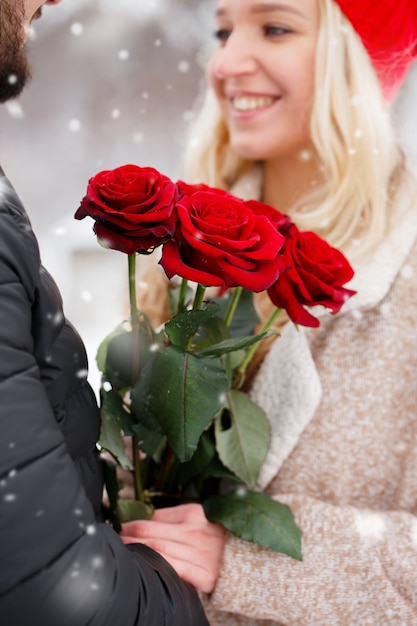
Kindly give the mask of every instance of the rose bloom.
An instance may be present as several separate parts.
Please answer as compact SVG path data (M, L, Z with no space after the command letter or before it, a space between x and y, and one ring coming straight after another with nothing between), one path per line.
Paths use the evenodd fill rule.
M179 180L177 184L180 197L187 195L191 195L199 191L214 191L225 196L234 197L231 193L224 190L218 189L211 187L204 183L192 184L186 183L185 181Z
M313 232L300 232L295 225L291 223L286 234L286 242L283 249L283 255L288 263L289 269L279 277L275 283L268 289L268 295L275 306L286 310L291 320L298 324L311 327L319 327L319 320L306 310L305 306L311 307L321 305L331 310L333 314L338 312L346 300L357 292L342 287L352 278L354 272L344 255Z
M125 165L115 169L102 171L89 180L86 194L75 214L76 220L89 216L95 220L94 231L99 239L106 247L118 250L130 255L136 252L148 252L160 245L174 233L176 221L175 205L178 193L176 184L153 168L133 165Z
M179 182L180 193L185 194L177 203L178 221L175 237L164 244L160 262L169 279L175 275L208 286L217 286L223 288L240 286L255 292L265 290L274 282L285 268L286 264L280 252L285 240L267 216L253 211L248 204L227 192L202 185L188 185Z
M266 216L272 223L279 232L281 234L282 234L285 238L292 224L290 217L286 215L277 210L271 206L261 202L254 200L246 201L246 205L252 209L256 214Z

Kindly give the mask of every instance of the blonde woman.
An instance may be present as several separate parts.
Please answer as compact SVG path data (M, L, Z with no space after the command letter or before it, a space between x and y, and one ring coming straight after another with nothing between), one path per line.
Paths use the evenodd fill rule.
M212 626L366 626L411 626L417 623L416 563L417 559L417 350L416 346L417 198L415 180L397 143L390 119L390 105L417 53L417 6L414 0L218 0L216 18L218 43L207 70L210 87L201 115L193 128L187 180L228 188L241 197L260 199L292 217L300 228L313 230L344 251L356 270L351 286L357 293L335 317L322 312L320 329L299 329L281 319L282 335L259 356L250 391L268 415L272 431L271 446L259 477L259 487L289 505L304 534L302 563L232 537L206 521L198 505L158 511L153 521L130 523L124 527L125 542L140 541L160 551L184 578L203 590L206 613ZM261 315L268 316L269 300L260 294L258 304Z

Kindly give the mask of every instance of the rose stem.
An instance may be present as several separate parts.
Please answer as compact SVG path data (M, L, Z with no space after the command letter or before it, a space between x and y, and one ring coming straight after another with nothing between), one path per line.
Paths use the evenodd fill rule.
M200 284L198 284L194 298L193 306L193 310L199 310L201 307L206 289L206 287ZM189 337L185 346L185 351L187 351L191 348L193 340L193 336Z
M145 502L144 493L143 493L141 477L140 466L140 460L138 440L134 434L132 437L132 451L134 468L133 473L134 480L135 498L141 502Z
M226 313L224 321L229 328L231 323L237 307L239 302L240 297L243 290L243 287L236 287L233 291L230 300Z
M131 318L133 345L133 353L132 376L133 381L137 380L139 365L139 321L136 296L136 253L128 255L129 289L129 294ZM133 473L135 493L136 499L144 502L144 497L141 479L140 468L140 460L137 436L132 436L132 452L134 468Z
M176 457L174 453L170 447L167 447L164 463L163 463L160 475L157 483L156 488L160 493L162 495L166 495L164 494L165 484L167 479L170 471L176 459Z
M193 310L199 310L201 307L206 289L206 287L198 283L194 299L193 306Z
M258 342L251 346L248 350L237 371L237 372L242 385L244 381L245 372L247 367L258 347ZM259 335L269 330L278 317L281 311L281 308L276 308L269 318L260 330Z
M184 311L185 307L185 301L187 289L188 282L187 279L182 279L179 296L177 308L177 313L180 313Z

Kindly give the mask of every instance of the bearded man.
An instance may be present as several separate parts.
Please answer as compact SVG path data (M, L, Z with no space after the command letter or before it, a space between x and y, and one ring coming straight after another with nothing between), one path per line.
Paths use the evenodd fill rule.
M101 514L102 479L96 444L99 433L100 417L94 394L87 381L87 361L83 342L64 316L60 294L51 276L41 265L37 241L24 208L4 173L0 170L0 556L0 622L6 626L177 626L208 626L198 597L192 586L182 581L163 558L144 545L125 546L114 530L103 521ZM0 0L0 100L4 102L19 95L31 75L25 45L32 21L41 16L43 5L56 5L60 0Z

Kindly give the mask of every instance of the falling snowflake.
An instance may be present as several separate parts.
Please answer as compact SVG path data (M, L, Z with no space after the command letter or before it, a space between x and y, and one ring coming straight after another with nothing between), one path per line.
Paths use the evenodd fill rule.
M307 162L311 160L312 156L312 154L310 150L302 150L300 153L300 160L304 162Z
M360 536L370 538L368 539L380 540L387 530L385 521L382 515L378 513L364 511L360 512L358 511L355 515L355 525Z
M188 73L190 69L190 64L188 61L182 60L184 61L179 62L178 67L178 71L181 73Z
M79 119L73 118L69 123L69 130L74 133L79 131L81 128L81 123Z
M6 502L12 502L16 501L17 497L17 495L13 493L8 493L3 496L3 500Z
M87 290L83 290L81 293L81 299L86 302L90 302L93 300L91 292Z
M71 34L75 36L79 36L82 35L83 31L83 26L82 24L78 22L75 22L71 25L70 30Z
M10 101L5 103L5 105L11 117L18 119L23 118L24 116L23 108L21 107L20 103L14 101Z

